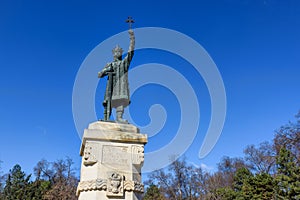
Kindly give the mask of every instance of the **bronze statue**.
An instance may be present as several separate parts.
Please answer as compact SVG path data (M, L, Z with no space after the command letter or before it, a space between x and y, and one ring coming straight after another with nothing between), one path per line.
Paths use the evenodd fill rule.
M123 60L122 57L123 49L117 45L112 51L113 53L114 61L108 64L104 67L102 71L98 72L98 77L101 78L108 75L107 81L106 90L103 103L104 109L104 121L109 121L111 114L112 108L116 108L116 121L122 123L127 123L127 120L123 119L124 108L130 104L130 98L128 82L128 71L130 63L134 54L135 38L133 30L131 28L131 24L134 22L130 16L126 21L129 25L129 29L128 31L130 38L130 43L128 52L125 58Z

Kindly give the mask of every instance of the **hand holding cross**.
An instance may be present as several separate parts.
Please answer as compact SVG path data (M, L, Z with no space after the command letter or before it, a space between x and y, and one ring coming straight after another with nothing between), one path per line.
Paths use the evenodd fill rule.
M129 25L129 30L132 29L132 25L134 22L133 18L130 16L129 15L126 21L126 23L130 24Z

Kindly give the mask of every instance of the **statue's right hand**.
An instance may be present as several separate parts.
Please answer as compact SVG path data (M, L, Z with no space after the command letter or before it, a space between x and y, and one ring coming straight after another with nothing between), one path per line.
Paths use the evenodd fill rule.
M103 76L103 72L101 71L102 72L98 72L98 78L102 78Z
M131 29L129 29L128 32L130 36L133 36L134 34L133 30Z

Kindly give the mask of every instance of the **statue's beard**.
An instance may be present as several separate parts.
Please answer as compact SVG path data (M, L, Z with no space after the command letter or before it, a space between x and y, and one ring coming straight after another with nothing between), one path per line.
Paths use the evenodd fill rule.
M122 56L114 56L114 60L122 60Z

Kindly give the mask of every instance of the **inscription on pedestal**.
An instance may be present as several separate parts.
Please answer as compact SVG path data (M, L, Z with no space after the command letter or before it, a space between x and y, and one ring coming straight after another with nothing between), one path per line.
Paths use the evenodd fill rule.
M114 166L119 166L117 167L123 166L125 167L129 165L129 157L130 155L128 151L128 147L122 146L113 146L105 145L103 146L102 155L102 164L106 164Z

